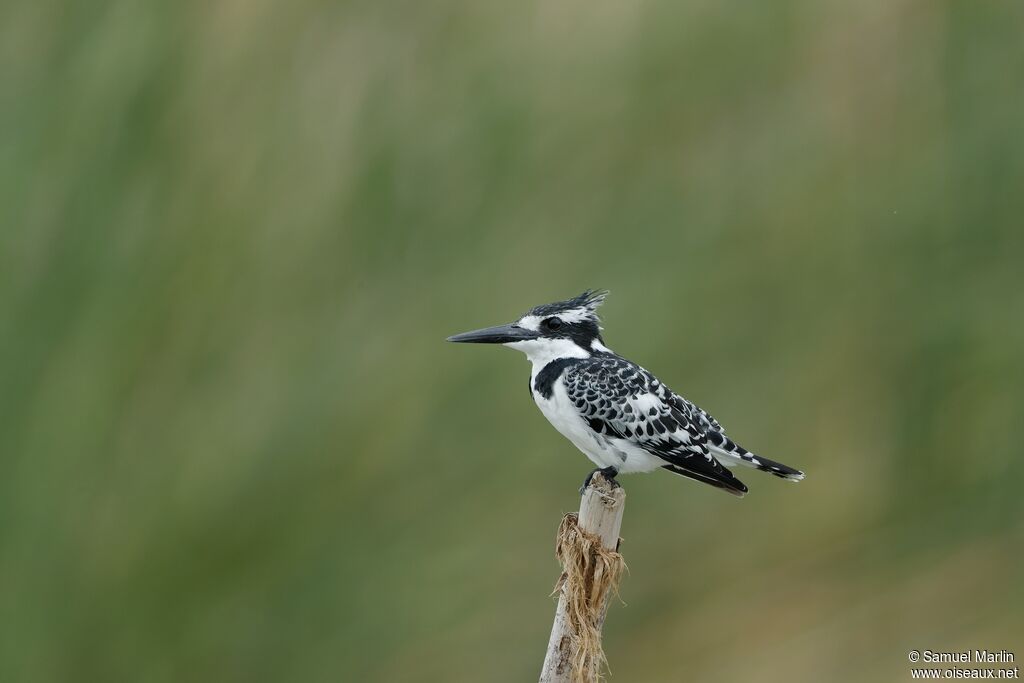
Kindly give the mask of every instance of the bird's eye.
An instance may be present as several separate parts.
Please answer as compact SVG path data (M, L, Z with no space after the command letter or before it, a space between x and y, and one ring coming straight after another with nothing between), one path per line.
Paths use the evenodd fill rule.
M543 324L546 329L553 331L557 330L561 327L563 323L558 317L554 317L543 320Z

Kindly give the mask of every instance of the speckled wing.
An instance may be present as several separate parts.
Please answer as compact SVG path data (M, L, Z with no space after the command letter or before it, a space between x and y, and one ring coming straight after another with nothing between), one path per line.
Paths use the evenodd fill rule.
M606 357L588 358L572 365L566 372L563 379L568 396L594 432L609 437L624 439L665 461L664 468L681 475L725 490L738 496L748 491L746 486L717 461L707 447L707 429L721 428L714 419L674 393L646 370L620 357Z

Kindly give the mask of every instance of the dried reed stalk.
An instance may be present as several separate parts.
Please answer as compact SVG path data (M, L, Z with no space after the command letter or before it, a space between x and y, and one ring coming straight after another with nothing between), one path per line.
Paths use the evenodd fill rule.
M592 683L600 680L607 663L603 649L601 636L609 595L616 594L625 563L618 549L625 493L621 487L615 487L600 474L596 474L581 499L580 512L564 514L559 527L556 543L556 555L564 569L555 590L560 596L546 656L540 679L541 683Z

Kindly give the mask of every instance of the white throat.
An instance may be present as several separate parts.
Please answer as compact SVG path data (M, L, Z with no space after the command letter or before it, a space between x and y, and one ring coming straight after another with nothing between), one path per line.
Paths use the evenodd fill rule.
M503 346L524 352L532 364L534 377L544 367L552 361L562 358L587 358L591 356L590 352L582 348L570 339L545 339L540 339L507 343Z

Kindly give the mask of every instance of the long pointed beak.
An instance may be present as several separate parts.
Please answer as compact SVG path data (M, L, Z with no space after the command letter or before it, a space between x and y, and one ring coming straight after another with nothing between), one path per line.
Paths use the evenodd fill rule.
M448 342L465 343L480 343L499 344L536 339L540 336L536 332L511 324L486 328L454 335L447 338Z

